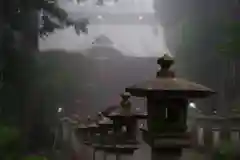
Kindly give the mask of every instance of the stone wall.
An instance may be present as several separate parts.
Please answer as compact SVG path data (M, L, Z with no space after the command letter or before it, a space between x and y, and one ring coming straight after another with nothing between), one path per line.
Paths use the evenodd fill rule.
M227 117L229 118L213 115L211 116L198 116L196 119L194 127L192 129L192 141L193 147L200 150L201 151L207 152L208 150L212 150L217 149L220 145L224 143L229 142L234 145L239 145L240 143L240 128L239 123L240 119L239 116L235 116Z

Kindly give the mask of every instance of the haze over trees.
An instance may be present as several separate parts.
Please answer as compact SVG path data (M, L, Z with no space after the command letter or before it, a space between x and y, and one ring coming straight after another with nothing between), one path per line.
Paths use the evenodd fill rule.
M238 106L240 105L238 100L240 94L238 90L240 83L238 83L240 78L237 73L240 67L239 59L240 27L238 12L239 12L239 1L231 0L227 1L223 0L215 0L211 1L203 0L200 1L196 0L191 1L191 0L178 1L172 0L155 0L156 15L158 18L160 23L164 28L164 33L167 45L171 53L175 55L177 59L176 67L179 75L188 78L212 88L218 92L218 95L214 97L208 102L200 105L201 109L207 114L211 113L212 108L216 108L221 115L226 115L230 113L233 105L238 101Z

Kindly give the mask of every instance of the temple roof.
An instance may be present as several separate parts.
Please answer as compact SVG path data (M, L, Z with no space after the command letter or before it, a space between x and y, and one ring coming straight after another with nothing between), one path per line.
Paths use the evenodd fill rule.
M84 50L83 53L84 54L88 57L89 57L101 60L105 60L115 58L122 58L123 56L122 52L120 48L117 48L117 45L112 42L108 37L104 35L100 35L92 42L92 46L89 48Z
M104 35L101 35L97 37L92 43L92 44L97 45L109 46L114 45L113 41L111 39Z

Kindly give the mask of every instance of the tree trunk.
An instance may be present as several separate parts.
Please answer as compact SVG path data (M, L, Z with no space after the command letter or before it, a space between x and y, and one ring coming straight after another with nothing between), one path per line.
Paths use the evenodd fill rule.
M39 13L37 10L31 9L22 13L23 14L22 31L23 37L24 39L23 48L28 54L32 54L37 52L38 50L38 39L39 33L38 35L39 27Z
M22 83L19 84L23 87L19 87L25 91L23 91L24 95L22 95L23 101L23 113L24 111L23 118L23 130L24 128L23 136L23 140L26 147L28 146L30 141L31 135L29 135L34 122L34 111L38 101L37 99L39 98L37 93L36 86L34 86L35 76L36 76L35 71L36 73L35 66L35 55L38 50L38 12L35 10L29 10L27 11L22 11L23 16L22 23L22 29L21 34L22 32L21 49L21 54L20 52L22 58L25 62L25 66L22 71L24 75L24 79L22 79ZM19 62L22 63L24 62Z

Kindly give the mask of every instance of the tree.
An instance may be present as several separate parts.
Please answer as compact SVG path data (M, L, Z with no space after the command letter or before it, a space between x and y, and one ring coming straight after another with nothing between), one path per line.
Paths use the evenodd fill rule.
M204 113L211 112L210 107L218 107L218 113L227 114L229 110L231 103L239 93L238 88L240 78L237 73L239 62L239 30L240 32L238 18L239 2L235 0L231 0L227 1L223 0L214 1L210 2L206 0L199 1L195 0L190 1L188 0L181 1L181 3L174 0L167 1L163 0L155 0L155 8L159 21L164 28L164 33L167 46L170 47L169 50L176 54L177 63L176 66L178 73L185 77L206 85L212 88L218 92L217 96L213 97L205 104L197 106L203 106Z
M81 19L77 21L75 21L69 18L67 13L62 9L58 6L57 0L37 0L33 1L29 0L4 0L2 1L3 19L4 23L10 25L13 30L19 30L21 27L20 23L22 22L24 12L30 11L33 10L41 11L43 12L42 17L43 23L39 30L39 32L41 36L45 34L51 33L57 28L72 26L75 26L76 32L78 33L81 31L85 33L87 33L87 28L88 20L86 19ZM50 19L53 18L57 18L60 24L55 23Z
M70 26L74 26L77 34L83 33L87 33L87 27L88 21L85 19L74 21L70 19L65 11L59 7L56 0L2 0L0 3L0 25L0 31L2 31L3 35L0 34L0 53L4 54L5 60L4 64L5 66L4 70L5 76L5 84L14 87L13 91L16 93L19 100L19 104L21 109L21 118L16 118L16 121L22 121L21 129L22 135L22 140L24 143L23 148L27 145L30 134L32 124L33 126L32 116L35 111L35 106L39 98L39 93L38 86L36 86L36 82L38 71L39 62L35 54L38 49L38 40L39 36L43 38L54 32L55 29L62 28ZM12 108L12 112L17 112L16 107L10 104L9 105L0 106L6 108ZM39 24L39 12L42 13L41 19L43 24Z
M239 58L240 54L240 45L239 47L240 41L240 22L236 20L234 20L229 22L222 27L223 35L221 41L222 39L222 42L219 47L220 51L225 54L228 55L229 55L233 58Z
M19 131L16 127L3 125L1 123L0 128L0 137L1 135L0 146L1 151L0 157L2 160L15 159L16 159L21 155L20 146L20 136Z

